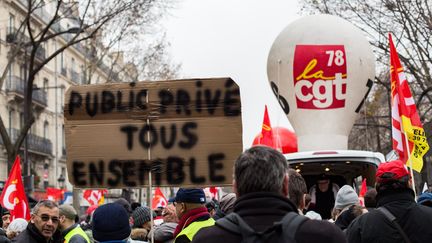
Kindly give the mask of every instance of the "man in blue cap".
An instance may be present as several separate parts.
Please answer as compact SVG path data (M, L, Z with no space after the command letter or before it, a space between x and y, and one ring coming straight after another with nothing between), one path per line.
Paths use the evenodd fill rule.
M191 242L196 233L202 228L214 225L215 221L212 219L205 206L206 201L205 192L201 189L188 189L180 188L177 192L174 203L179 222L174 232L175 243Z

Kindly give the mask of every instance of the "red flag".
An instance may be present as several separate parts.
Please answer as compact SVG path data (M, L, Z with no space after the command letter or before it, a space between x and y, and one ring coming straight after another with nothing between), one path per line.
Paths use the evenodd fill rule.
M28 201L25 193L24 186L22 181L21 170L20 158L21 157L17 156L4 187L4 188L0 197L1 205L5 208L9 210L12 218L11 221L12 221L16 218L23 218L30 221L30 209Z
M259 144L266 145L270 147L274 147L273 144L273 137L272 130L268 113L267 106L265 106L264 118L263 119L262 129L259 141Z
M391 76L392 118L392 129L393 149L398 153L399 157L405 164L420 173L423 165L423 156L429 149L425 134L410 89L397 53L393 43L391 34L389 32L390 58L391 65L390 72ZM408 142L405 141L407 137Z
M63 200L64 190L56 188L47 187L46 192L46 199L53 201L59 201Z
M103 204L104 200L104 194L108 191L106 190L84 190L83 194L83 198L87 200L91 206L94 205L98 205Z
M364 196L367 191L367 187L366 178L364 178L362 182L361 189L359 193L359 197L364 197Z
M217 187L210 187L209 190L212 196L212 198L217 199L218 199L218 191Z
M166 207L168 203L164 195L158 186L155 190L153 199L152 200L152 209L155 209L159 207Z

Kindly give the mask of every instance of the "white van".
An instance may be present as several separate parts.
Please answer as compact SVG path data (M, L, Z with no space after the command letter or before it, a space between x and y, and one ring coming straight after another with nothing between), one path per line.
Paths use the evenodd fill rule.
M376 170L379 164L385 161L385 158L383 154L377 152L350 150L326 150L324 151L313 151L284 154L290 166L302 175L306 181L308 189L313 186L320 175L325 174L335 183L341 186L345 184L352 185L355 187L361 183L362 179L366 177L368 186L374 186L375 182L375 176Z

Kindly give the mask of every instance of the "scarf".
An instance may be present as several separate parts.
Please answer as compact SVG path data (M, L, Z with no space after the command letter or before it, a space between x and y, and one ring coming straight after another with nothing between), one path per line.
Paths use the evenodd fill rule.
M184 214L179 221L179 222L173 234L174 238L185 228L192 223L195 222L196 219L201 217L206 216L210 219L210 215L207 210L206 207L203 206L203 207L193 209Z

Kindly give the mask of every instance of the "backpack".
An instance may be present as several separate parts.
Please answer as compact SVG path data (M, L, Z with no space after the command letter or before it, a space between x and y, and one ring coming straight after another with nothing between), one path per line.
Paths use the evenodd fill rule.
M242 236L242 243L258 243L269 242L269 239L276 234L276 239L271 242L280 242L295 243L295 235L297 230L302 223L309 219L306 217L298 214L294 212L290 212L285 215L281 221L275 222L272 226L261 232L257 232L252 229L238 214L232 213L216 221L216 225L232 233L238 234Z

